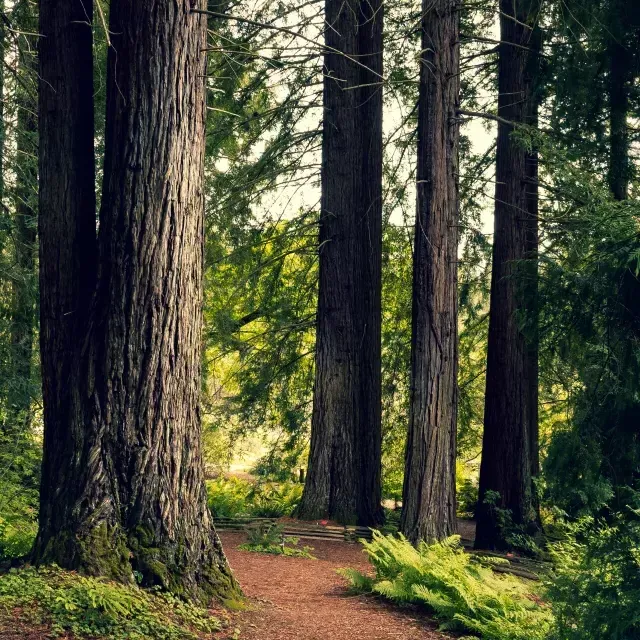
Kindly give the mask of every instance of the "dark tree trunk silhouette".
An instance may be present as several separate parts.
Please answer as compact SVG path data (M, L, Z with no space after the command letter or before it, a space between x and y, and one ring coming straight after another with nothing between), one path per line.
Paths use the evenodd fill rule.
M136 570L145 585L155 585L205 601L237 590L206 505L200 431L201 329L204 193L204 86L206 17L192 11L192 1L113 0L110 7L110 48L108 68L104 177L98 243L98 268L82 347L76 351L70 378L71 394L68 411L71 436L59 456L65 458L63 485L54 484L43 510L34 558L128 581Z
M633 75L633 58L625 32L627 26L624 21L628 20L626 3L622 0L615 0L612 9L612 22L607 45L607 55L609 67L608 88L610 134L609 138L609 156L608 181L610 189L617 200L627 199L631 167L629 154L630 148L629 130L627 120L630 107L629 100L629 93Z
M496 162L495 223L491 288L484 426L476 538L476 547L492 548L505 545L495 508L509 510L514 523L535 529L538 521L531 473L537 469L537 443L533 443L537 435L537 368L537 348L521 326L521 316L536 299L531 300L533 275L523 261L537 254L537 223L534 216L537 209L537 192L534 188L537 162L512 135L515 123L535 124L531 70L537 56L534 24L538 16L538 0L500 0L501 43L499 47L498 86L498 115L505 120L499 122ZM493 505L486 501L494 491L498 496Z
M36 33L36 21L30 14L30 9L25 1L14 6L13 17L25 34L18 60L20 81L16 87L17 99L17 156L14 200L15 206L14 250L16 273L12 281L11 320L11 347L13 380L8 399L11 416L9 422L24 433L30 425L32 392L31 381L36 311L35 260L37 249L37 221L35 208L37 199L37 174L38 134L36 94L31 92L31 81L37 77L36 37L31 33Z
M331 517L346 523L373 524L381 520L381 366L380 361L381 339L382 103L382 31L383 9L381 0L327 0L325 36L328 51L325 55L322 192L319 247L320 275L317 321L316 372L311 442L308 472L299 514L303 518Z
M40 351L45 430L40 498L40 528L35 547L35 559L45 557L50 539L65 528L66 508L60 508L64 502L72 509L71 499L62 496L75 488L75 480L70 468L77 451L82 451L83 432L74 433L70 412L73 363L84 333L95 279L96 238L92 48L92 34L87 22L92 20L92 3L78 0L42 0L39 9L40 32L39 47L39 187L38 214L40 301Z
M414 250L410 416L405 465L401 529L410 541L442 539L456 532L456 502L455 479L457 408L457 328L458 150L459 62L459 3L455 0L423 0L422 35L418 121L417 208Z

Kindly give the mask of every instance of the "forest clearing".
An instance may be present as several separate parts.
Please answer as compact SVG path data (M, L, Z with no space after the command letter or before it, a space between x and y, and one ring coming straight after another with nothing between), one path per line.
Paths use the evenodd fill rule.
M628 0L0 0L0 638L87 640L471 640L640 640L640 1Z

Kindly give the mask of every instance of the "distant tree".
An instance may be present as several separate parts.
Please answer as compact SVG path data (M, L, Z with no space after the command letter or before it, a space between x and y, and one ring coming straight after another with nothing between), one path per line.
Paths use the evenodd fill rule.
M317 318L315 385L308 473L299 513L301 518L331 517L343 522L371 525L381 520L381 361L382 149L382 38L383 7L381 0L326 0L323 111L322 186L319 246L319 292Z
M34 80L37 76L37 19L27 1L22 0L14 5L12 15L14 26L22 30L18 43L16 76L18 80L15 87L17 112L16 149L17 159L15 165L16 175L13 193L15 220L13 237L15 274L12 280L11 311L11 364L13 373L8 398L10 416L9 424L23 431L28 429L31 419L32 383L32 364L37 323L36 318L37 189L38 126L37 121L37 91Z
M410 412L403 494L401 530L412 541L442 539L456 532L456 490L455 479L457 412L457 258L459 201L458 195L458 114L460 85L459 80L459 3L455 0L423 0L418 117L417 213L415 226L412 315Z
M535 125L537 121L534 90L535 67L538 63L538 38L539 0L500 0L500 36L498 71L498 134L496 159L495 216L486 381L484 426L477 521L476 547L491 548L505 544L500 529L497 509L508 510L515 525L536 527L537 517L532 474L537 470L537 347L523 329L521 316L530 313L535 302L537 239L536 207L537 160L513 134L518 124ZM490 503L488 491L498 495L496 503ZM531 270L523 266L525 260L532 261Z
M39 530L32 559L127 581L138 571L144 585L155 585L205 601L236 589L206 504L200 437L200 379L203 239L204 86L206 19L192 1L113 0L110 10L104 173L98 235L96 229L94 178L91 3L74 0L44 0L40 7L40 235L41 343L45 423L45 437Z

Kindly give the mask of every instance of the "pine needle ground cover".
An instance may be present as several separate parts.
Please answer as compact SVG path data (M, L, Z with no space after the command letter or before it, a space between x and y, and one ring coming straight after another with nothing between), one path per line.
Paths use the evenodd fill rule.
M377 594L395 602L425 606L441 624L441 630L467 633L489 640L542 640L548 637L552 622L552 615L549 609L539 603L531 584L512 576L498 575L489 566L463 551L456 535L441 543L430 544L420 543L416 549L403 537L385 536L374 531L373 541L364 543L364 549L375 569L373 578L352 569L344 569L339 572L348 579L353 589L360 592Z
M123 585L102 579L86 577L54 567L38 568L29 567L21 570L14 569L0 577L0 622L19 621L27 626L45 624L50 630L51 637L100 638L106 640L191 640L220 629L220 621L209 615L208 611L180 600L166 593L145 590L133 585Z

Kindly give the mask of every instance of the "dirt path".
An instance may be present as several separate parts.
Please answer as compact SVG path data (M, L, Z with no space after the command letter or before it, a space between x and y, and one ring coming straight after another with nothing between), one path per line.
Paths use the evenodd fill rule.
M230 564L247 597L256 608L233 615L231 629L240 628L240 640L443 640L447 637L436 631L433 623L417 612L397 608L373 598L347 595L344 582L335 569L349 566L367 571L369 566L360 546L355 544L314 540L308 541L316 560L267 555L241 551L236 547L244 541L243 533L221 532L221 537Z

